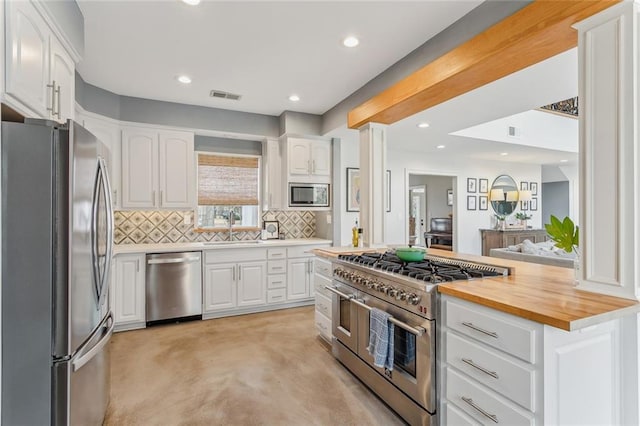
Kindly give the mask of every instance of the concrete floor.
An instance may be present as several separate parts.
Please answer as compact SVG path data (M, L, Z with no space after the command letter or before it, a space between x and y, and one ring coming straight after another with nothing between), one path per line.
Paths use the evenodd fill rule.
M313 307L299 308L219 319L158 326L114 335L111 345L111 400L105 423L110 425L400 425L405 423L333 358L329 350L318 338L314 326Z

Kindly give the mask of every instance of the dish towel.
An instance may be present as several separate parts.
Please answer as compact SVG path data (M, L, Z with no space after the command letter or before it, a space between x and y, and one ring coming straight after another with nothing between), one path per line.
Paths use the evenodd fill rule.
M394 331L394 325L388 320L391 316L387 313L376 308L372 308L370 312L370 335L368 351L374 358L374 365L381 368L385 368L389 370L393 370L394 358L394 345L393 341Z

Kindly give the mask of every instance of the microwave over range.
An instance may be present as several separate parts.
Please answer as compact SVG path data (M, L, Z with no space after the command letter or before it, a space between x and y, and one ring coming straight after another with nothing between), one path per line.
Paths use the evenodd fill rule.
M330 184L326 183L289 183L288 200L289 207L330 207Z

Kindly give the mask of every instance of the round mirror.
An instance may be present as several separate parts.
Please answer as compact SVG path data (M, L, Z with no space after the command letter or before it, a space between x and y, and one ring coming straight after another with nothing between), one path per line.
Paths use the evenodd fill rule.
M516 183L512 177L508 175L499 175L494 181L491 187L489 196L492 208L497 215L507 216L513 213L517 207L518 199L518 189Z

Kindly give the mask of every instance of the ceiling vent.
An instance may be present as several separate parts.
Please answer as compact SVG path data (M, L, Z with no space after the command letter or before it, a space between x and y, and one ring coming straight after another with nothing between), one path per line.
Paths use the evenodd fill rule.
M519 128L512 126L508 126L508 136L516 138L520 138L521 136L521 132Z
M231 93L214 89L210 91L210 97L223 99L236 100L240 100L241 96L241 95Z

